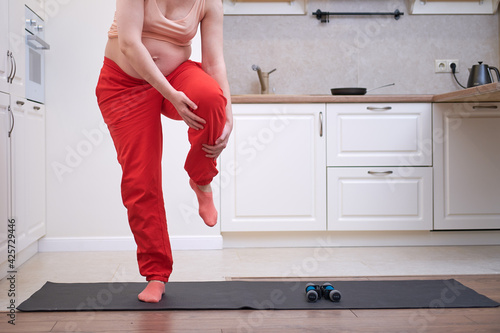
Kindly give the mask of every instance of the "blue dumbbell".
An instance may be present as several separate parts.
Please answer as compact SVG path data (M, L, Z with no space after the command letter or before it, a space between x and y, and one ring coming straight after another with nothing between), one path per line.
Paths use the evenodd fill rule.
M329 300L333 302L339 302L341 298L341 293L332 286L332 284L328 283L324 283L321 287L322 294L324 297L324 298Z
M321 298L322 296L322 290L320 286L313 283L307 283L305 290L306 294L307 301L310 302L315 302Z

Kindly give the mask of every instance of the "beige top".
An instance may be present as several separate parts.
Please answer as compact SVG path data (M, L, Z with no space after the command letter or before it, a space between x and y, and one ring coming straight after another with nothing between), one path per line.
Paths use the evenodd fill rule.
M169 20L163 15L157 5L156 0L145 0L145 15L142 36L144 38L151 38L172 43L181 46L189 46L197 31L198 25L202 19L204 14L205 0L197 0L185 18L177 20ZM108 38L118 38L116 16L108 32Z

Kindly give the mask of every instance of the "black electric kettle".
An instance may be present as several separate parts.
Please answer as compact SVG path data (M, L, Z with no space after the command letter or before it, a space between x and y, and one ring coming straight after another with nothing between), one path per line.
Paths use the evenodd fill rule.
M468 88L486 84L494 82L491 73L492 70L496 72L497 79L500 83L500 74L499 70L495 67L489 66L480 62L477 64L472 66L469 77L467 86Z

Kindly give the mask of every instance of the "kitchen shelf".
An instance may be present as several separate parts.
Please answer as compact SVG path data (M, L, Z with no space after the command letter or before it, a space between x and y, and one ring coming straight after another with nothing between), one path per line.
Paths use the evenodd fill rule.
M494 14L497 12L500 0L444 0L439 1L435 0L407 0L410 14L484 14Z
M307 0L295 0L291 1L279 0L223 0L224 15L305 15L307 11Z

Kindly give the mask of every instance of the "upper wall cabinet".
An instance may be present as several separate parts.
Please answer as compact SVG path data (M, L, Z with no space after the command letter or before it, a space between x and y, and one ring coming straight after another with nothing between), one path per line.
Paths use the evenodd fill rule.
M434 0L407 0L410 14L496 14L500 0L448 0L444 1Z
M307 0L223 0L224 14L227 15L306 15L306 10Z

